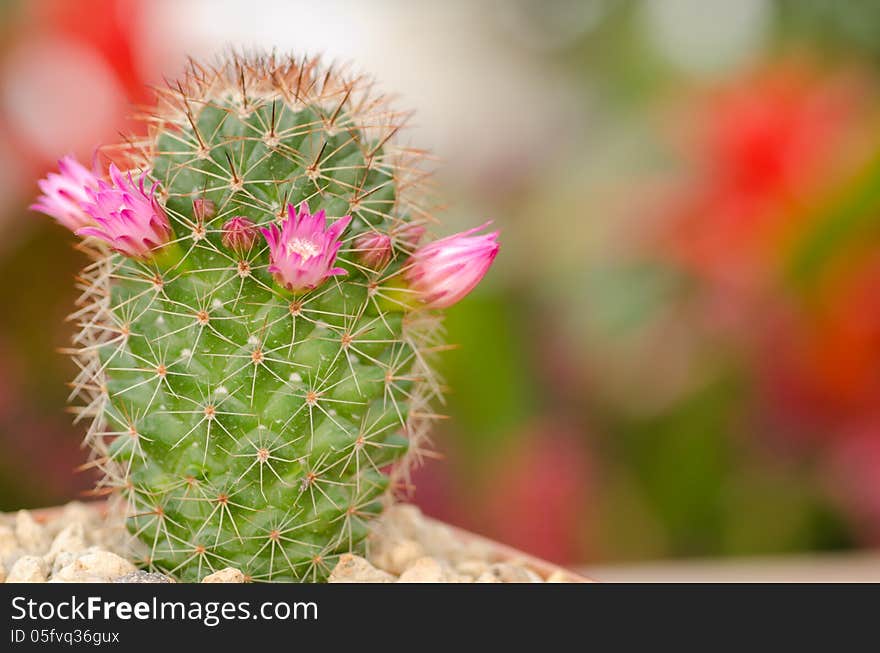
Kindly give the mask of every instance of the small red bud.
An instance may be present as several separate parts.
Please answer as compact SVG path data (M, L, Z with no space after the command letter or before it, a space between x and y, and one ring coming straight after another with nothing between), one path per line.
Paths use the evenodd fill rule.
M206 199L194 199L192 203L194 215L197 221L201 223L212 218L216 215L216 207L213 201Z
M397 242L409 250L413 249L419 245L426 232L426 228L423 225L414 223L406 223L395 230L392 234Z

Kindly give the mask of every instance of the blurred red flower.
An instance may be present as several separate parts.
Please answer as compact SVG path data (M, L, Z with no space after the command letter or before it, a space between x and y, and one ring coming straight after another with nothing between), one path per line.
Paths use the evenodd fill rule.
M485 532L498 540L551 561L562 563L581 561L587 557L585 524L590 523L591 471L583 435L572 427L551 421L534 424L513 442L512 446L496 460L483 484L485 497L483 509Z
M824 428L855 411L867 411L880 395L880 306L874 297L880 286L879 262L852 252L844 266L832 271L804 297L793 290L784 270L796 246L812 232L814 215L809 210L860 169L873 145L867 137L872 125L868 82L853 71L826 72L802 63L781 63L752 73L698 101L688 114L697 120L689 160L694 171L663 208L662 239L665 251L679 267L693 276L707 325L738 342L759 376L759 382L780 412L796 418L822 419Z
M798 210L837 179L843 162L852 158L865 128L866 85L855 73L824 74L803 64L785 63L757 71L696 101L686 112L687 131L693 138L688 156L692 173L663 210L674 219L665 222L668 247L678 262L724 288L747 291L763 286L802 213Z

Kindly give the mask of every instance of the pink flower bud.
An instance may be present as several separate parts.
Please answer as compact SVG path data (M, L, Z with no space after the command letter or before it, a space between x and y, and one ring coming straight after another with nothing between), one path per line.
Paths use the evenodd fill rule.
M211 200L201 198L199 199L194 199L192 203L194 216L199 223L203 223L205 220L209 220L216 215L216 208L215 203Z
M297 213L293 205L288 205L288 216L283 222L280 229L275 224L261 230L270 248L270 264L268 268L278 283L293 292L314 289L330 276L348 274L343 268L332 267L341 243L337 240L351 220L351 216L343 216L326 229L326 218L324 209L311 215L307 204L303 201Z
M384 268L390 260L392 253L392 243L391 239L387 234L370 231L361 235L355 240L354 245L358 258L364 265L374 270L378 270Z
M83 204L83 208L96 225L79 228L75 234L82 236L90 236L103 240L119 253L134 258L149 258L153 251L168 242L172 232L167 216L155 196L156 182L147 192L144 188L145 175L141 176L138 185L134 182L130 172L124 176L115 165L111 164L109 171L112 184L99 180L97 189L88 189L87 193L90 202Z
M236 216L227 221L222 228L222 242L225 247L235 252L240 256L251 249L257 237L257 229L253 222L245 216Z
M413 253L410 265L406 271L405 276L411 287L430 308L445 308L461 300L482 280L498 252L499 248L497 241L498 231L483 235L471 235L491 224L487 223L479 227L432 242L420 248Z
M99 180L97 176L81 164L72 156L68 155L58 161L59 173L49 173L46 178L38 182L42 195L28 208L45 213L73 232L92 223L90 216L83 210L83 204L90 200L87 193L88 189L97 189Z
M426 233L426 229L423 225L415 223L405 223L394 231L392 235L396 241L409 251L417 247Z

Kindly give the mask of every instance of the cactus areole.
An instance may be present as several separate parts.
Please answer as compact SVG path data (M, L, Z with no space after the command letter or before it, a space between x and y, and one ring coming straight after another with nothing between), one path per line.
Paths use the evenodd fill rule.
M417 153L394 144L402 120L372 89L371 80L346 74L312 59L232 55L213 67L191 63L183 79L157 91L157 106L147 114L145 134L100 151L111 167L93 174L70 157L40 186L44 193L35 206L84 238L81 246L93 259L78 279L82 292L74 318L80 328L71 351L80 371L74 383L79 419L92 420L87 436L93 463L106 474L97 491L119 496L126 506L128 528L143 543L144 565L189 582L229 565L240 568L253 581L324 580L340 554L363 549L370 519L380 513L392 490L408 486L407 472L422 447L439 387L428 363L442 336L431 293L465 294L498 252L494 234L453 242L443 263L450 268L439 289L423 288L437 273L416 269L437 259L436 253L420 263L418 240L399 235L421 233L434 222L420 188L424 179ZM365 258L363 243L381 242L388 250Z

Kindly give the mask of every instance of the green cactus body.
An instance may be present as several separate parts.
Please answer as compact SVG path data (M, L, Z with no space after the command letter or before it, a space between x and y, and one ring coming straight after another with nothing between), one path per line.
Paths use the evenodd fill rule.
M128 506L128 527L144 543L149 566L190 582L225 566L239 567L251 580L323 580L341 552L362 550L369 518L378 513L391 485L400 485L430 418L428 406L437 389L424 360L438 327L434 314L414 307L397 277L412 246L394 234L428 217L414 192L421 178L409 152L390 141L400 124L383 102L369 96L369 83L320 68L313 59L298 63L268 57L254 60L235 58L213 70L193 65L182 83L162 89L147 139L132 142L115 155L148 173L173 228L172 242L151 261L123 257L87 240L95 261L83 272L76 357L82 371L75 386L86 404L81 413L94 419L88 436L96 464L106 472L104 487L120 491ZM302 202L327 212L328 221L352 215L336 262L348 275L331 277L314 290L293 294L279 286L268 271L268 244L260 237L245 251L233 251L222 242L222 226L233 216L245 216L258 226L272 224ZM395 245L390 261L377 271L360 263L352 241L368 231L390 234ZM194 211L194 199L213 202L212 212Z

